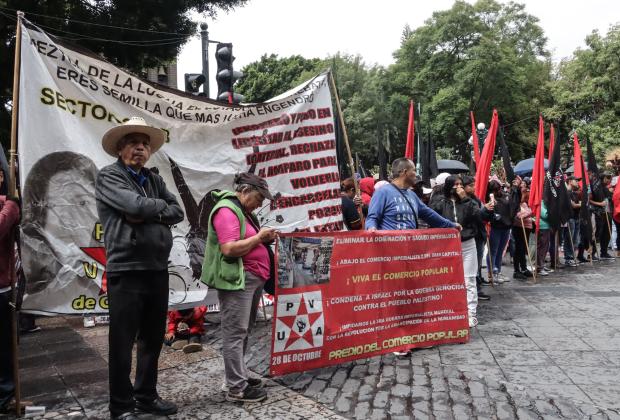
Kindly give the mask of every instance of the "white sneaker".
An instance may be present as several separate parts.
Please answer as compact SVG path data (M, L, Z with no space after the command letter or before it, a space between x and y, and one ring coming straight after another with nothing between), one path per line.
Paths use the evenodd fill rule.
M398 351L396 352L394 352L392 353L398 357L407 357L411 355L411 352L409 351L404 352Z
M477 317L473 316L474 317L470 316L469 319L469 327L472 328L476 327L478 324L478 322Z
M497 274L494 274L494 283L497 284L501 284L505 282L505 278L499 273L495 273Z

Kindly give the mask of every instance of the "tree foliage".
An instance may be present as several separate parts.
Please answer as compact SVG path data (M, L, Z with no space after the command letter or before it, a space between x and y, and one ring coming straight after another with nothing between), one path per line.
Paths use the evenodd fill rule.
M396 62L387 71L391 106L406 109L408 97L422 104L421 124L423 137L429 131L438 147L444 146L452 148L452 157L464 160L468 159L467 140L470 135L469 111L474 110L477 120L489 123L493 107L497 108L504 124L538 114L551 100L547 88L551 67L543 31L538 24L538 19L526 13L523 5L514 3L501 4L491 0L481 0L472 5L462 1L456 1L451 9L434 13L423 25L409 34L395 54ZM517 159L530 154L536 137L532 129L535 124L517 124L506 129L506 137L512 156ZM404 150L406 115L400 112L400 118L393 122L397 129L400 148Z
M555 101L553 105L546 110L546 114L555 119L562 120L567 134L572 130L576 129L581 139L589 138L600 161L604 158L605 152L620 145L620 26L615 26L604 36L595 31L586 38L586 48L577 50L572 58L564 61L559 65L555 80L549 84Z
M140 73L145 69L163 64L175 59L181 47L196 31L196 23L191 20L188 12L196 11L213 17L218 10L229 11L235 7L244 5L248 0L188 0L184 1L136 0L115 1L101 0L0 0L0 66L3 70L0 74L0 99L3 106L0 106L0 138L5 145L10 134L10 102L12 94L13 66L16 26L16 9L25 12L25 17L49 33L56 35L61 39L77 44L103 56L113 64ZM136 31L131 29L140 29L144 31Z
M235 86L235 90L244 95L247 102L264 102L296 86L300 81L301 74L312 74L314 75L322 70L323 60L317 58L311 59L307 59L299 55L296 55L284 58L280 58L275 54L265 55L258 61L249 64L243 67L242 71L244 75Z

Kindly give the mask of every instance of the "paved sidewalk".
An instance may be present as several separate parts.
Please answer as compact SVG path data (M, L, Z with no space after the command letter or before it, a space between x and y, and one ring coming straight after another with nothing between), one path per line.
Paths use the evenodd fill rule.
M46 407L47 411L45 418L58 419L108 419L107 327L83 328L81 317L57 317L39 320L43 331L23 337L21 348L21 375L24 398ZM265 385L270 398L263 403L243 404L226 402L221 388L223 376L223 362L219 352L207 345L202 352L187 354L165 348L160 359L158 391L163 398L172 400L179 405L179 413L170 419L337 419L341 417L322 405L272 380L267 380ZM155 417L144 414L145 419Z
M268 381L269 400L262 404L234 404L225 402L220 389L223 373L218 325L208 325L205 350L191 355L167 351L161 359L159 385L162 396L179 403L180 413L170 418L189 419L259 418L280 419L332 418L381 419L429 418L446 419L497 418L542 419L620 418L620 260L558 271L534 284L515 281L485 289L493 298L479 306L479 325L472 333L472 340L466 345L443 346L414 352L411 358L400 359L391 354L309 372L289 375ZM106 328L83 329L80 318L57 318L42 320L43 332L24 337L22 344L22 376L25 394L38 405L46 405L49 418L105 418L107 414ZM267 375L272 324L259 321L250 341L249 367L259 375ZM209 319L217 323L217 316L211 315Z

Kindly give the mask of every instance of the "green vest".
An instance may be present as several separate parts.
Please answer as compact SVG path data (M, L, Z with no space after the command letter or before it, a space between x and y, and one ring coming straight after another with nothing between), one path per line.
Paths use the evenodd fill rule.
M548 211L546 206L543 201L541 201L540 222L539 230L549 230L551 227L549 223L548 222Z
M233 211L239 220L240 224L240 239L245 238L246 228L246 220L242 210L234 203L229 198L237 198L234 193L227 191L215 191L211 193L217 203L214 207L209 217L208 230L207 238L205 248L205 254L202 269L201 281L210 287L221 290L243 290L245 287L245 276L243 262L241 257L227 257L222 254L218 240L217 234L213 226L212 219L217 210L223 207L228 208Z

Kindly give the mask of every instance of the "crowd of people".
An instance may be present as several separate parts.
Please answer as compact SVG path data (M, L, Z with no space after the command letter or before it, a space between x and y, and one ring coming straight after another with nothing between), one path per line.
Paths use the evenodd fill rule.
M539 276L547 276L556 270L601 260L615 259L611 254L614 245L620 257L620 224L612 219L613 207L612 194L618 178L606 173L600 175L602 194L589 190L587 194L591 220L584 220L580 211L582 204L581 178L569 176L565 180L570 199L569 218L559 229L552 228L544 200L542 200L539 218L528 204L532 178L517 176L510 184L494 174L489 178L484 203L475 194L475 178L466 174L456 175L441 173L431 181L431 188L427 188L416 172L414 162L401 158L394 161L389 182L363 178L359 181L360 189L363 184L365 199L355 195L355 178L342 180L342 203L344 223L349 230L395 230L431 227L455 227L459 229L462 243L462 253L470 326L477 325L476 309L478 301L491 299L482 289L483 285L505 283L512 278L502 272L504 257L509 254L513 265L512 279L527 280ZM586 186L596 184L598 175L589 171ZM376 182L374 190L368 184ZM486 264L487 274L481 270ZM610 242L615 234L615 245Z

